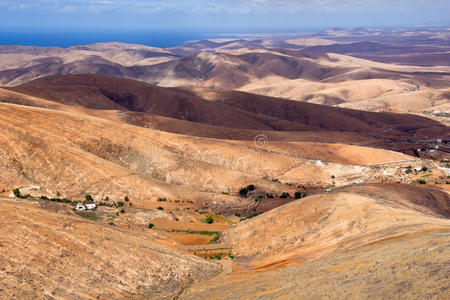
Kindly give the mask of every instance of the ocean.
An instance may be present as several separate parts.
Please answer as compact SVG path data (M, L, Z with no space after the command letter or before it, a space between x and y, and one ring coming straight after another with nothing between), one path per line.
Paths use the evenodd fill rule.
M18 30L0 30L0 45L20 45L27 46L60 47L64 48L76 45L85 45L94 43L111 42L119 42L140 44L157 47L166 48L180 45L190 41L219 37L219 35L195 31L157 30L109 30L101 31L85 30L81 31L75 30L64 30L59 30L36 31Z

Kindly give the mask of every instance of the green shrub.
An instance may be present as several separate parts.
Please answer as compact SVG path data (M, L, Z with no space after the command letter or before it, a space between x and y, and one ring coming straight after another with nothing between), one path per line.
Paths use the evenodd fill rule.
M237 217L240 217L242 215L239 213L235 213L236 218Z
M246 198L248 194L249 190L246 188L241 188L239 191L239 195Z
M120 211L121 213L125 213L125 209L123 207Z
M124 206L124 202L120 201L119 201L115 204L117 204L117 207L123 207Z
M154 224L153 223L149 223L148 226L149 230L150 229L154 227Z
M285 192L284 191L280 197L280 198L284 198L282 199L286 198L290 198L290 194Z
M20 197L20 190L16 188L16 189L13 190L13 194L17 197Z
M409 174L413 172L413 170L412 169L408 169L404 172L407 174Z
M428 168L424 166L425 167L422 167L421 171L423 172L427 172L428 170Z
M298 199L302 198L302 193L300 192L295 192L295 196L294 194L295 199Z
M215 255L215 259L220 260L221 260L221 255L217 254Z
M168 200L165 198L161 198L161 197L157 199L157 201L162 202L164 202Z
M85 200L88 202L93 202L94 199L93 198L90 194L86 194L85 196Z
M214 236L208 243L208 244L212 244L218 241L219 237L218 233L217 235Z
M274 196L272 194L268 193L267 195L266 193L266 198L274 198Z
M50 199L46 196L40 196L40 199L44 200L48 200Z
M254 191L255 189L255 185L251 184L252 185L248 185L247 188L249 191Z
M261 214L259 212L255 212L251 214L244 219L250 219L259 215Z
M208 216L202 220L204 222L210 224L212 224L214 221L213 217L209 215L210 216Z
M129 197L127 196L125 196L124 199L124 201L128 202L129 201Z
M335 179L335 175L331 175L331 179Z
M161 206L158 206L157 209L159 210L163 210L165 209Z
M426 184L426 181L425 180L419 179L417 182L420 184Z

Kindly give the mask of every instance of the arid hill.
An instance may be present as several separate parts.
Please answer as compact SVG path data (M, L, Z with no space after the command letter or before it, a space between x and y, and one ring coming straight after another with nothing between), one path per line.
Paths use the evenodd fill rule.
M312 196L288 204L250 220L240 223L224 234L223 241L233 244L237 274L222 276L191 288L184 295L183 299L198 299L207 295L211 299L240 299L244 297L256 299L278 298L282 299L328 297L366 298L407 296L413 298L445 298L449 296L448 285L448 257L450 250L448 246L450 225L449 216L450 197L448 193L438 189L398 185L367 185L343 187L331 193Z
M23 200L0 198L1 203L0 214L0 227L1 239L0 256L1 270L0 277L2 284L0 291L0 297L21 299L44 298L84 299L99 297L111 299L129 298L172 299L193 281L207 278L216 275L220 272L220 267L205 260L176 251L173 242L164 237L150 231L144 232L135 232L114 226L104 225L81 218L68 209L42 201Z
M209 94L181 89L166 89L131 80L94 75L71 75L69 76L55 76L41 79L10 89L22 93L37 97L59 102L64 104L99 109L141 112L199 123L224 127L259 130L296 131L329 130L343 132L361 132L382 135L414 135L416 131L426 132L430 135L438 133L442 135L447 129L443 125L429 119L413 115L384 113L373 113L325 106L262 96L241 92L213 91Z

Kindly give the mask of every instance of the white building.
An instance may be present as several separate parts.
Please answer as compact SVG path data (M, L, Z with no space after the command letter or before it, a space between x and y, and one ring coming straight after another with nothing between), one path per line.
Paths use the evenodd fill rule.
M96 208L96 204L94 203L88 203L90 204L85 204L86 209L89 210L94 210Z
M76 210L82 211L86 210L86 206L85 205L81 203L77 203L76 208Z

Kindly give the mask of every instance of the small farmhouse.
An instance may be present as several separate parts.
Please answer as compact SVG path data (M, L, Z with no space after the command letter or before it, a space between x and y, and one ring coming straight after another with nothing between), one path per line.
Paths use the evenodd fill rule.
M88 203L90 204L85 204L86 209L89 210L94 210L96 208L96 204L94 203Z
M82 211L86 210L86 206L85 205L81 203L77 203L76 208L76 210Z

